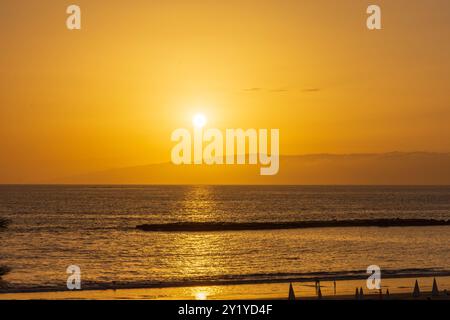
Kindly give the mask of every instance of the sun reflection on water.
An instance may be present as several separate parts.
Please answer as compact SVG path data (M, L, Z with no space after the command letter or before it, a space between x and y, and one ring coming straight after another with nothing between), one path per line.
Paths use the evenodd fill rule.
M214 221L218 219L217 212L217 208L214 189L212 186L200 185L198 186L192 186L187 189L184 196L184 199L181 204L182 208L185 213L183 218L188 221L197 222Z
M198 300L207 300L207 298L208 296L206 292L196 292L195 295L195 299Z
M200 287L193 287L189 288L189 291L185 291L186 295L197 300L213 300L218 298L216 297L220 297L223 293L224 287L220 286L204 286Z

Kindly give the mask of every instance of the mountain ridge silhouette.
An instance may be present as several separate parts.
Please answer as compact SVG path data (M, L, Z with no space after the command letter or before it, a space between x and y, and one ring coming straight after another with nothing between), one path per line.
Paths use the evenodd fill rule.
M289 155L280 156L280 170L278 175L272 176L260 176L259 171L261 165L175 165L169 162L105 170L59 179L51 183L80 184L263 184L322 185L326 184L339 185L450 185L450 153L418 152L387 152L389 153L321 154Z

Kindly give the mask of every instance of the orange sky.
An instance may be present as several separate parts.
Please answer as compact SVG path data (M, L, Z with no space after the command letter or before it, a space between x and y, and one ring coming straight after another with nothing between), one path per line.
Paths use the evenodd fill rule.
M381 152L418 150L450 152L450 42L450 2L446 0L427 1L289 0L268 1L244 0L214 1L210 0L116 1L2 0L0 6L0 183L31 182L111 168L169 161L171 148L170 133L178 127L191 127L191 116L197 112L206 113L210 126L221 128L280 128L280 153L285 154ZM370 3L382 6L383 31L369 31L365 26L366 8ZM82 8L82 31L66 30L66 7L74 2Z

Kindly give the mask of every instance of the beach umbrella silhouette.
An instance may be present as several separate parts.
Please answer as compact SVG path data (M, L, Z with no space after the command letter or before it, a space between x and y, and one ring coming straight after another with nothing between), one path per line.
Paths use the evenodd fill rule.
M415 285L413 293L413 297L419 297L420 295L420 290L417 278L415 284Z
M432 292L432 296L437 297L435 296L439 296L439 292L437 284L435 277L433 281Z
M355 299L358 300L359 300L359 292L357 287L355 290Z
M390 295L389 290L388 288L386 291L386 298L389 298Z
M364 295L362 287L360 287L359 295L360 299L363 299L364 297Z
M319 285L318 292L318 299L322 299L322 295L320 286Z
M292 284L293 283L290 283L289 292L288 300L294 300L296 299L294 290Z

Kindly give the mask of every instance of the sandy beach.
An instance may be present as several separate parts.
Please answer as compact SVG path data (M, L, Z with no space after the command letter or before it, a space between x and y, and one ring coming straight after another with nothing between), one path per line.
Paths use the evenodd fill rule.
M0 299L5 300L61 300L82 300L86 299L101 300L276 300L288 298L289 283L268 283L266 284L252 284L209 286L198 286L155 288L143 288L108 290L92 290L45 292L27 292L5 293L0 294ZM355 288L363 288L364 295L363 299L380 300L378 299L423 300L431 299L436 300L450 300L450 295L445 292L450 292L450 277L440 277L436 278L440 292L439 296L432 296L431 292L433 281L432 277L417 278L421 292L420 297L412 297L416 278L399 278L382 280L382 288L383 294L381 298L378 290L368 290L366 286L366 280L348 280L336 281L336 293L334 289L334 283L329 281L320 283L323 300L342 300L355 299ZM317 298L314 282L294 282L293 286L297 299L313 300ZM386 295L386 290L389 290L389 296Z

